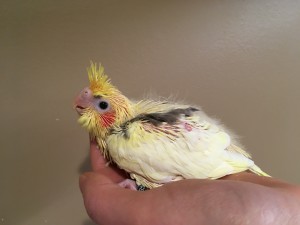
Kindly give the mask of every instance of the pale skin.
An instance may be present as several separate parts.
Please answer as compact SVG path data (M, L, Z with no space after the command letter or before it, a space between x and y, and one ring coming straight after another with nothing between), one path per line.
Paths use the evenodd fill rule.
M100 225L157 225L170 224L175 225L179 224L198 225L241 225L245 224L252 225L300 225L300 187L295 185L280 181L273 178L262 177L246 172L228 176L218 180L202 180L196 179L179 181L167 184L161 187L142 192L123 188L117 184L127 178L124 172L114 166L106 166L106 161L100 153L95 142L91 141L90 155L92 170L80 176L80 185L86 210L94 222Z

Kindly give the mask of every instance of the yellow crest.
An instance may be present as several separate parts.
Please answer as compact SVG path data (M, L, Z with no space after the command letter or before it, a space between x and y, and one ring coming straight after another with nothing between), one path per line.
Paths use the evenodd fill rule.
M90 83L90 88L94 95L109 96L116 93L117 91L115 87L110 83L110 79L108 77L104 72L104 68L100 63L99 66L95 63L91 62L91 64L89 68L87 70Z

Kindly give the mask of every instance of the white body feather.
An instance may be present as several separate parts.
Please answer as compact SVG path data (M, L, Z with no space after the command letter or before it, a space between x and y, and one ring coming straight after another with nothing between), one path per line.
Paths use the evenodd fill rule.
M150 188L158 186L175 180L195 178L204 179L216 179L226 175L236 173L247 170L250 170L260 175L268 176L264 172L259 169L250 158L250 155L238 147L238 143L233 139L228 131L216 121L210 118L200 110L194 112L189 117L182 114L177 119L175 123L162 122L158 124L154 124L146 120L138 119L125 122L122 126L114 128L113 132L107 137L106 141L109 153L113 160L123 169L130 173L132 178L136 179L137 183ZM152 113L167 113L175 109L185 109L190 106L183 105L171 104L164 102L143 101L136 103L135 108L136 116Z

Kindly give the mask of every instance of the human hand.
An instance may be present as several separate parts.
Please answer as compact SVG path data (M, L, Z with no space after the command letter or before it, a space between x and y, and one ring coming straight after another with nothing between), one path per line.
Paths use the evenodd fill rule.
M117 184L126 178L126 174L122 171L114 166L106 166L106 162L97 148L97 144L91 141L90 155L93 172L84 173L80 178L80 185L86 209L89 215L97 224L112 225L127 225L178 224L187 224L191 225L198 224L204 225L219 224L225 225L246 224L265 225L269 224L276 225L296 225L300 224L300 192L299 187L269 178L262 177L249 173L242 173L228 176L220 180L203 180L195 179L179 181L167 184L161 187L142 192L122 188Z

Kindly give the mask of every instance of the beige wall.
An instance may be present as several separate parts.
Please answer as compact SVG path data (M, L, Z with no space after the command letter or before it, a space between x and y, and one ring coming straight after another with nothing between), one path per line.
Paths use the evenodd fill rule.
M83 207L77 182L79 171L86 167L84 161L88 152L88 134L76 123L77 117L72 108L73 97L87 84L86 68L91 60L102 62L114 83L127 95L134 98L140 98L149 92L164 96L174 95L190 103L201 105L208 114L219 118L230 128L242 137L242 142L253 155L256 162L267 172L274 176L291 182L300 183L299 119L300 49L300 1L152 1L7 1L1 4L0 13L0 76L1 113L0 192L0 225L39 225L44 224L91 225Z

